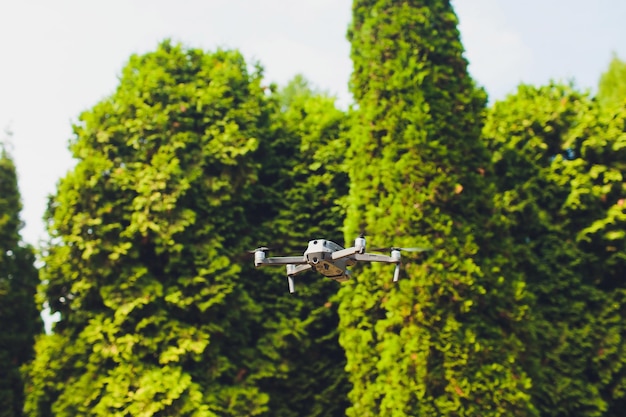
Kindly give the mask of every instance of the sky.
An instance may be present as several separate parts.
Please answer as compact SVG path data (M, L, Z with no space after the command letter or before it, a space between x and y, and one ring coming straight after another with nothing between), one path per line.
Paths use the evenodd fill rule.
M81 113L114 92L122 69L131 54L153 51L161 40L168 38L187 46L212 51L218 48L237 48L250 62L257 61L263 65L267 81L283 85L300 72L316 87L336 96L340 107L347 108L352 101L347 87L351 71L350 47L345 35L351 16L351 0L184 0L176 3L164 0L111 0L98 2L79 0L0 0L0 139L5 140L16 165L23 205L22 216L25 226L21 233L25 241L38 246L46 237L43 221L48 196L55 193L57 183L74 165L67 146L72 137L72 127ZM541 86L552 80L571 81L582 90L594 91L600 76L607 68L613 53L626 61L626 3L621 0L530 0L522 1L486 0L453 0L471 76L486 89L492 102L513 93L520 82Z

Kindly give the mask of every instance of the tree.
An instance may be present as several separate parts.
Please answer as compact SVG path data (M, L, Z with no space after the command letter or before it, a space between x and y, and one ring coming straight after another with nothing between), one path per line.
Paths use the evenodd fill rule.
M247 236L255 239L254 245L267 245L284 254L302 253L309 240L322 237L341 242L344 212L338 202L347 194L347 175L343 166L347 120L345 114L335 107L334 99L318 92L301 76L297 76L272 96L274 140L265 144L259 159L261 169L254 199L248 206L247 212L255 217L248 222L254 226ZM263 307L258 326L267 329L259 344L260 350L264 351L267 346L276 347L280 372L260 382L260 388L270 396L268 415L282 417L344 416L347 405L348 382L345 370L345 355L338 343L337 327L338 323L337 309L333 297L338 289L337 283L323 279L313 273L301 274L297 279L297 292L295 296L288 293L284 267L252 270L250 260L242 273L256 305Z
M622 107L626 98L626 62L619 59L617 55L614 54L606 72L603 73L599 81L598 88L597 99L602 107Z
M253 155L267 133L268 120L259 66L251 72L238 51L206 52L164 42L154 52L132 56L122 73L116 93L82 114L70 147L78 164L59 184L57 194L50 200L48 215L50 240L43 270L48 301L53 312L60 311L61 318L51 335L37 341L37 357L31 366L27 410L32 416L117 415L259 416L267 407L267 396L256 387L255 381L273 372L271 361L255 352L253 318L258 310L239 281L240 268L228 256L247 226L242 205L258 175Z
M432 250L418 261L410 259L404 266L405 273L398 285L391 285L391 268L374 266L360 269L354 284L341 290L341 342L347 354L347 368L353 386L348 416L465 415L498 416L531 415L533 411L528 392L530 383L520 361L527 298L520 275L506 274L509 239L493 204L490 157L480 137L486 95L469 78L457 27L457 19L448 0L403 2L390 0L354 0L353 19L348 35L352 45L353 73L350 87L358 104L347 163L350 177L350 192L347 201L346 237L353 237L364 228L372 246L432 246Z
M623 343L619 335L624 333L622 305L624 292L623 272L626 247L624 237L624 157L623 153L624 111L603 115L590 97L566 85L552 84L542 87L520 86L515 94L495 104L489 113L484 131L485 140L493 154L498 188L498 204L506 215L514 240L513 257L516 267L525 277L528 290L534 295L529 316L531 332L526 342L525 367L532 379L532 399L543 416L579 415L584 416L619 415L624 406Z
M15 417L23 415L23 379L19 368L32 359L35 336L42 331L42 324L35 301L35 296L39 278L38 272L34 265L35 259L33 248L21 241L19 232L23 225L19 217L22 208L15 166L5 147L0 144L0 317L0 376L0 417Z

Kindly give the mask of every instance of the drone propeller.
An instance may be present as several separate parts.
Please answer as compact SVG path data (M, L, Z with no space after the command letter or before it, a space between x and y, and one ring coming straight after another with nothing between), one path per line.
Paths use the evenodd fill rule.
M373 251L391 251L396 250L408 252L422 252L426 251L431 250L431 248L425 247L383 247L379 248L370 249Z

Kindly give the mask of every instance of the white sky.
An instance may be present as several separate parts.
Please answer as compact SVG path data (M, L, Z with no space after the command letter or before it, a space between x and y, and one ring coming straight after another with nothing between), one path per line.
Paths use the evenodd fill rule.
M79 0L0 0L0 132L8 126L12 132L11 146L18 173L24 207L21 218L27 223L22 233L25 240L36 245L45 237L42 219L48 195L54 193L57 181L73 166L66 144L71 137L71 124L81 112L113 92L121 69L131 54L152 51L162 39L170 38L187 46L213 50L219 47L239 48L249 60L256 59L265 67L267 80L284 84L297 73L302 73L316 86L337 96L343 108L350 103L347 82L351 71L350 46L344 36L351 16L351 0L190 0L176 2L161 0L112 0L99 2ZM572 80L581 88L595 88L600 75L607 67L613 51L626 60L626 3L621 0L537 0L515 1L489 0L454 0L472 76L487 89L492 101L513 92L519 82L543 84L551 79Z

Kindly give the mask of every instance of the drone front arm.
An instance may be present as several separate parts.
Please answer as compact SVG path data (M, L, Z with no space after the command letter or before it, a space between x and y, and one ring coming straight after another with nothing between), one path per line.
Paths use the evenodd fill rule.
M389 256L377 254L364 253L362 254L355 254L354 259L358 261L375 262L396 263L396 264L400 263L400 260Z
M400 268L401 260L400 251L396 249L391 251L391 256L382 255L378 254L372 254L368 253L358 254L354 255L354 259L358 261L376 262L395 263L395 268L393 278L393 282L397 282L399 280L400 272Z
M363 250L361 248L353 247L349 247L351 248L347 248L333 252L332 255L332 260L336 260L352 256L359 253Z

